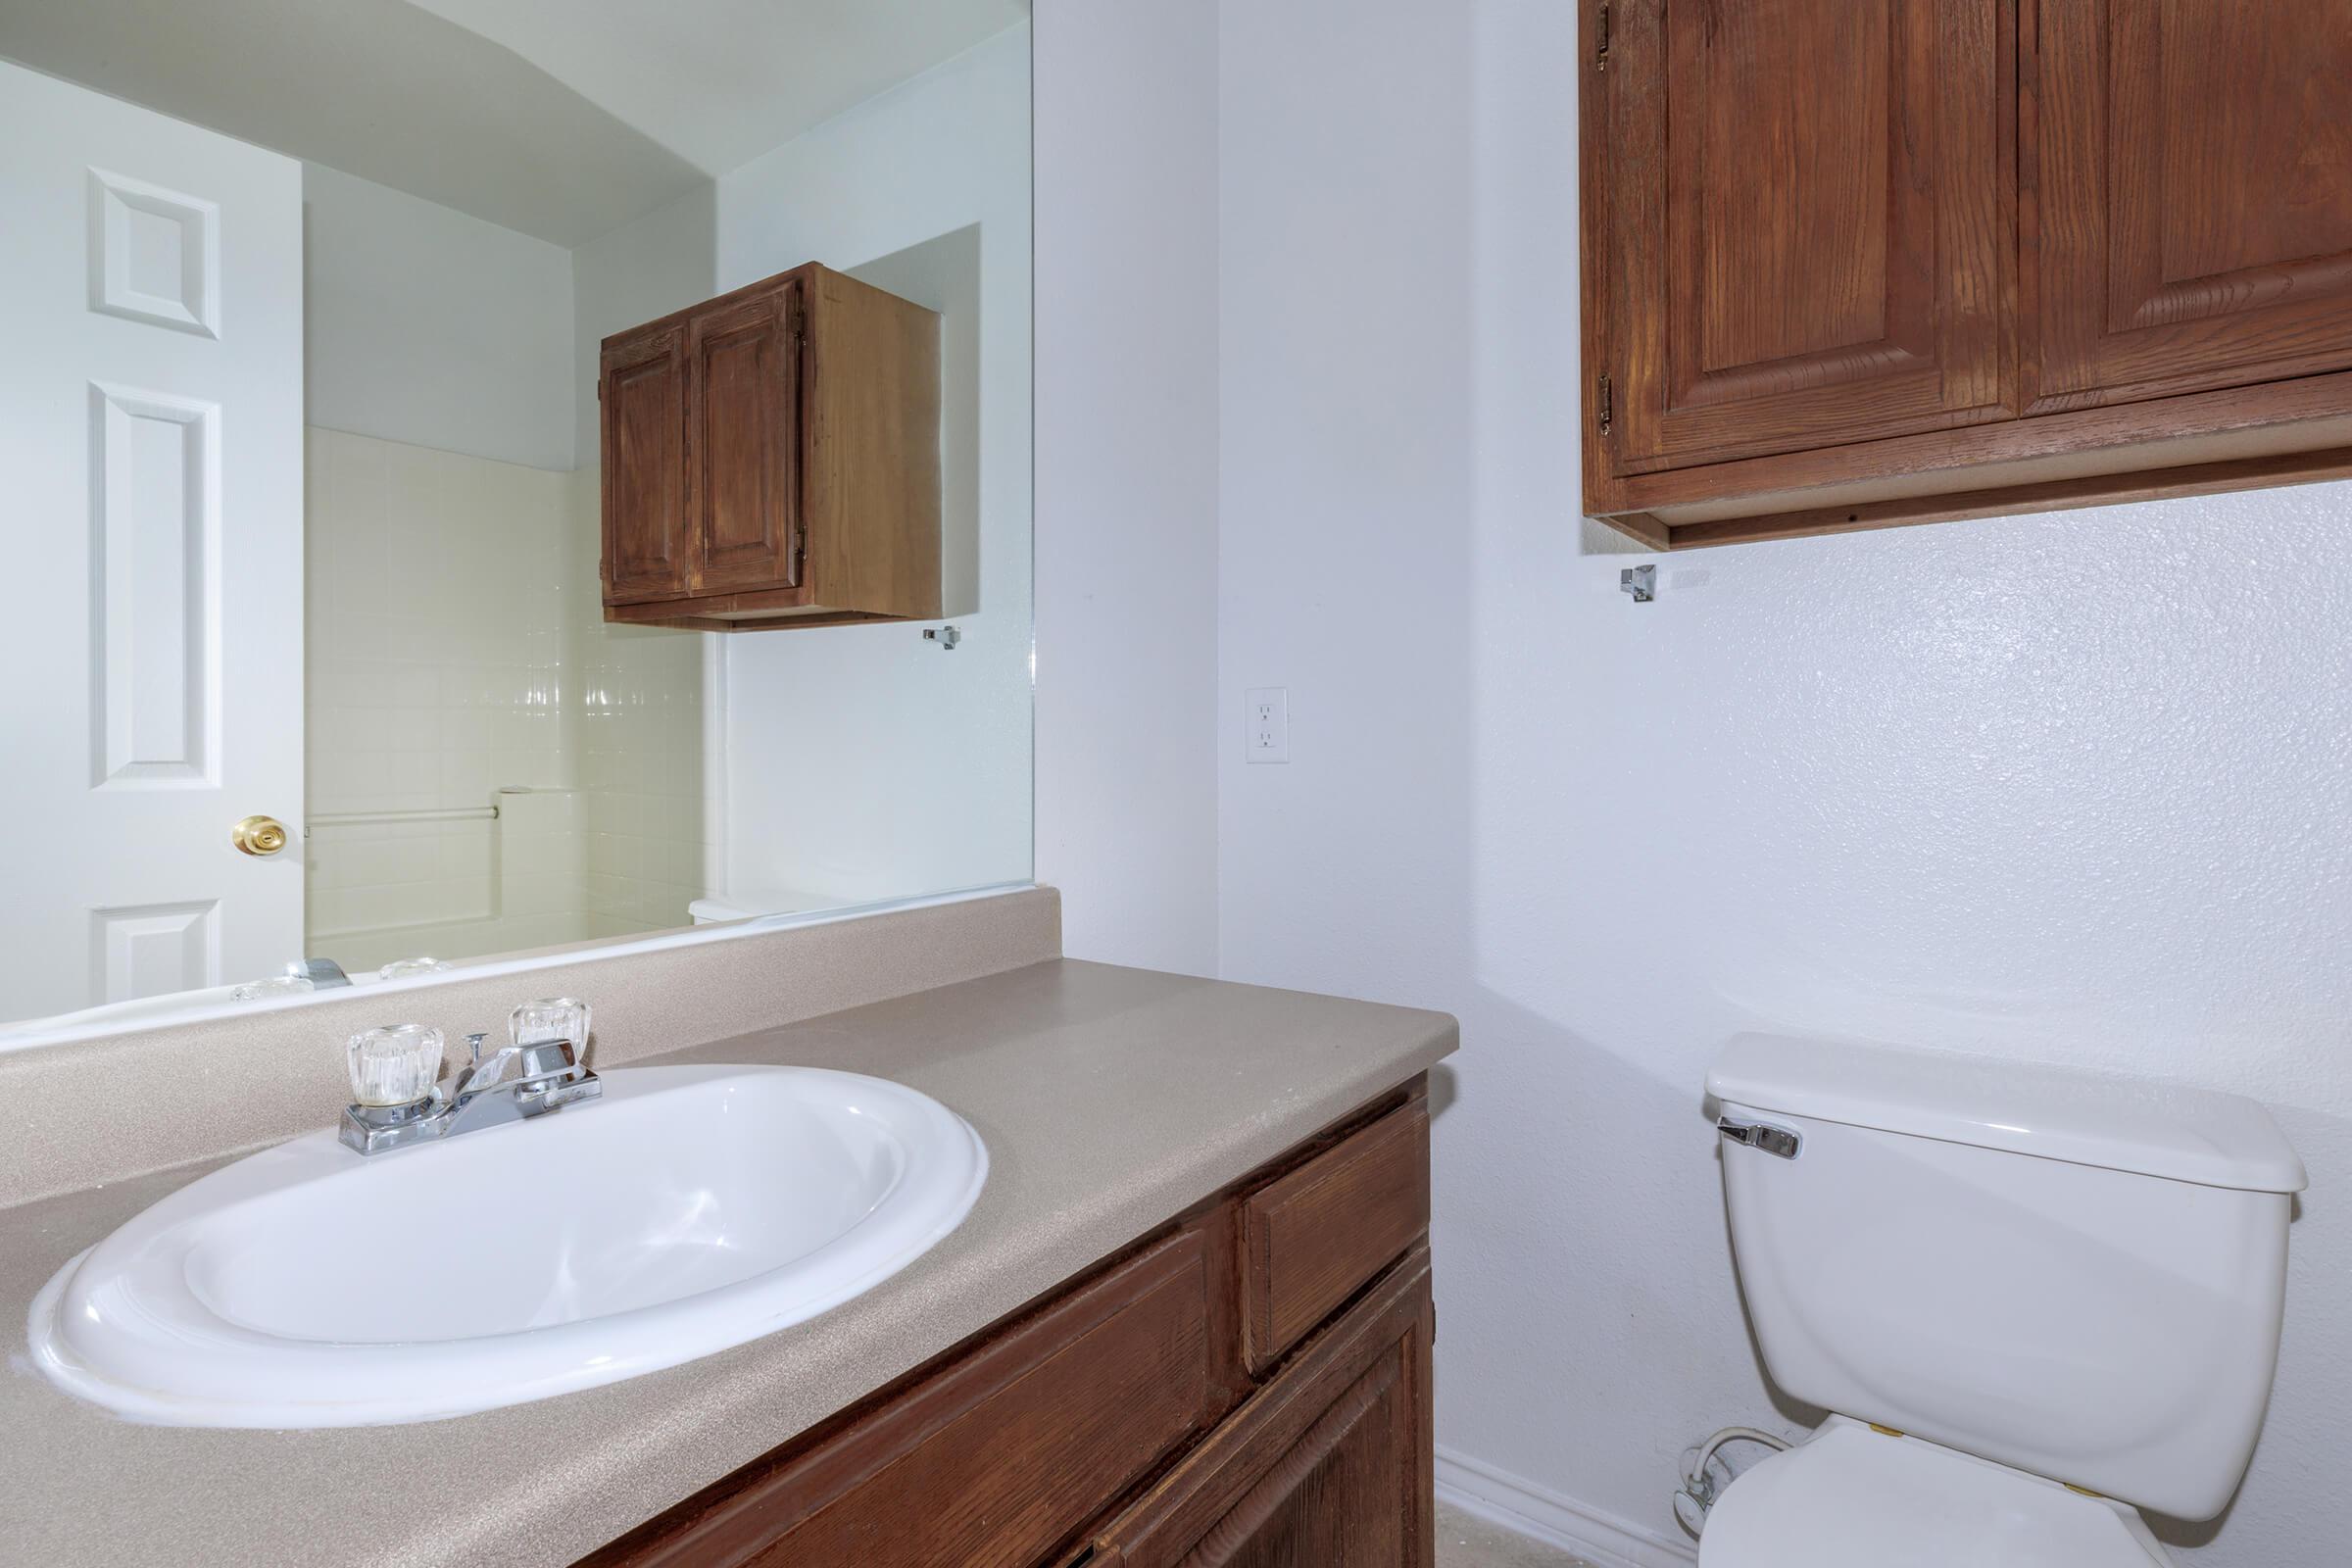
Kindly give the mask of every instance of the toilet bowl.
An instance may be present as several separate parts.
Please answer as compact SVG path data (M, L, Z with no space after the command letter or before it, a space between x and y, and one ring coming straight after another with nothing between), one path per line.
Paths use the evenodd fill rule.
M1811 1441L1745 1470L1709 1512L1699 1550L1699 1568L2155 1568L2173 1563L2135 1510L2010 1468L1841 1417L1832 1417Z
M1749 1467L1713 1503L1701 1534L1701 1568L2144 1568L2171 1562L2136 1508L2200 1520L2225 1508L2249 1462L2271 1391L2281 1325L2290 1197L2306 1184L2302 1163L2263 1107L2236 1096L2000 1059L1866 1045L1744 1035L1727 1045L1706 1083L1719 1116L1724 1193L1741 1294L1768 1373L1785 1393L1835 1414L1809 1442Z

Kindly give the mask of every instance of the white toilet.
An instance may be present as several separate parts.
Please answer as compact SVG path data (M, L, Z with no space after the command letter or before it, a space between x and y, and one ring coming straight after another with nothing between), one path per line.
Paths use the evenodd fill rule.
M2187 1519L2210 1518L2226 1505L2249 1461L2272 1384L2280 1330L2290 1195L2306 1186L2302 1162L2263 1107L2237 1097L1967 1055L1745 1035L1730 1042L1706 1081L1721 1117L1724 1187L1740 1285L1765 1364L1781 1390L1836 1413L1808 1443L1746 1469L1711 1508L1699 1546L1700 1568L2141 1568L2172 1562L2133 1505Z

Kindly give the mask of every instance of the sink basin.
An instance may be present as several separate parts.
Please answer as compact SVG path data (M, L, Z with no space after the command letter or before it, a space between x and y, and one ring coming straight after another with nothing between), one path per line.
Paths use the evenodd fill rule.
M792 1325L857 1297L909 1263L959 1225L988 1174L985 1146L964 1120L926 1096L881 1079L814 1068L679 1065L606 1072L602 1102L364 1159L321 1131L212 1172L152 1206L59 1271L34 1301L27 1328L36 1364L66 1390L138 1421L183 1426L296 1428L413 1423L547 1397L676 1365Z

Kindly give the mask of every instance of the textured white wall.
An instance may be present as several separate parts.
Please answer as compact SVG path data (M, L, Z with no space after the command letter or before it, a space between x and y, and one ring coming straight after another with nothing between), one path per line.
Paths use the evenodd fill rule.
M1740 1027L1829 1031L2139 1071L2248 1093L2271 1103L2309 1161L2278 1388L2251 1479L2222 1524L2167 1529L2196 1568L2274 1568L2339 1561L2352 1527L2352 489L2336 486L1715 551L1660 562L1661 598L1639 608L1617 592L1615 546L1578 523L1574 62L1571 7L1533 0L1470 0L1433 12L1417 0L1231 0L1222 11L1221 708L1257 683L1290 686L1294 762L1245 767L1235 725L1221 730L1221 964L1226 975L1451 1008L1465 1027L1438 1128L1441 1443L1561 1499L1675 1541L1665 1501L1680 1447L1734 1420L1782 1426L1743 1331L1699 1085L1715 1044Z
M1036 0L1037 468L1035 583L1037 662L1036 818L1038 878L1062 890L1065 951L1074 956L1201 974L1216 968L1217 192L1217 11L1198 0Z
M572 262L567 250L318 164L304 166L306 422L328 428L549 469L570 469L574 459Z

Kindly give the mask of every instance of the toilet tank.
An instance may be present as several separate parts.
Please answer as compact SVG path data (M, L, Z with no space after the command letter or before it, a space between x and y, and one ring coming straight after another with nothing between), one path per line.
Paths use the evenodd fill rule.
M1752 1035L1729 1042L1706 1083L1728 1128L1720 1144L1730 1228L1743 1298L1772 1379L1795 1398L2160 1512L2202 1520L2224 1508L2249 1461L2272 1384L2280 1330L2290 1196L2306 1185L2302 1163L2263 1107L2234 1096L1958 1054Z

